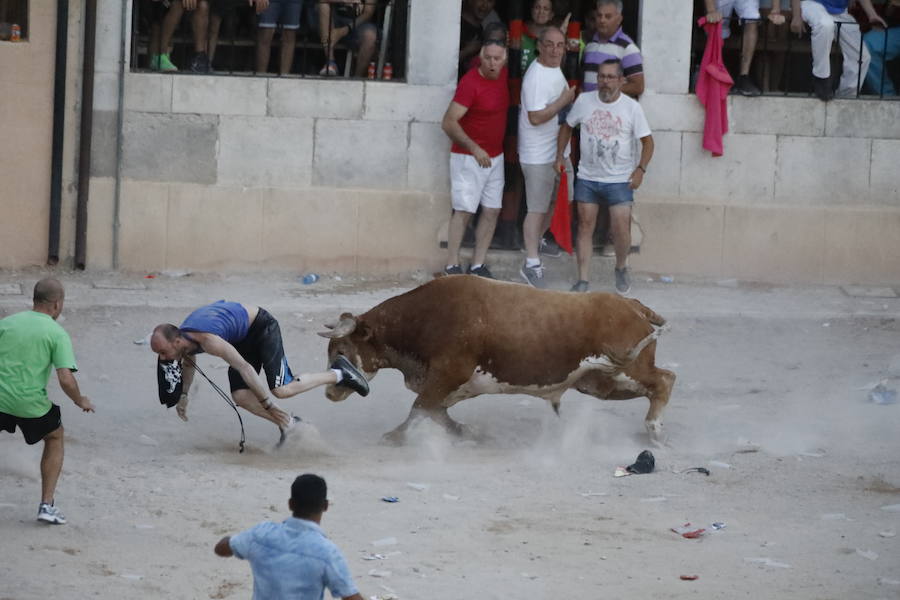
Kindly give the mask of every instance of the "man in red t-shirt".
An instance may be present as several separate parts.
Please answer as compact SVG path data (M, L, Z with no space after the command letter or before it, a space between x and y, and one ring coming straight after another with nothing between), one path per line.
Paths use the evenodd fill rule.
M464 75L443 118L442 129L452 141L450 164L452 213L448 234L448 258L445 274L462 274L459 251L467 223L481 204L482 210L476 230L476 244L473 259L467 273L493 278L484 263L501 207L504 182L503 140L510 99L506 80L501 76L508 58L504 42L488 38L480 50L481 64Z

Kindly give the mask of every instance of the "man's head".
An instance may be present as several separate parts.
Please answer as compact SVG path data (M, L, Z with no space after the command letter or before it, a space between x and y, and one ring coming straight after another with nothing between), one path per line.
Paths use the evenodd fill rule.
M64 302L64 289L61 283L55 278L44 278L36 283L33 292L33 307L35 311L44 313L50 315L55 321L61 313Z
M308 473L299 476L295 479L291 487L291 496L289 500L289 507L294 517L318 521L322 513L328 509L327 488L325 480L317 475Z
M621 0L598 0L595 13L595 28L601 39L610 39L621 26L623 18L622 13L622 4Z
M546 27L540 31L538 39L539 56L537 60L545 67L554 68L559 68L566 54L566 44L565 37L561 30L555 27Z
M492 41L493 42L499 42L505 45L507 44L508 33L506 28L501 22L492 22L484 27L483 34L484 42Z
M600 64L598 70L598 94L601 101L608 103L613 102L618 99L622 85L624 84L624 74L622 64L619 59L608 59Z
M534 24L540 26L546 26L550 24L554 16L553 4L551 0L533 0L531 7L531 19Z
M494 8L495 0L466 0L466 4L469 10L480 20L482 20L488 16Z
M494 80L498 79L507 60L507 49L505 44L497 40L492 40L486 39L482 46L480 54L481 63L478 68L481 74L484 78Z
M191 345L191 342L182 335L179 328L172 324L160 324L154 328L151 336L150 343L151 350L159 355L161 361L170 361L182 358Z

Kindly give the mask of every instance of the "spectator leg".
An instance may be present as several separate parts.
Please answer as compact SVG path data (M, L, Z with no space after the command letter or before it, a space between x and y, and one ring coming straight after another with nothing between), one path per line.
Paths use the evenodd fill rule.
M863 42L859 26L851 15L845 13L835 16L835 20L840 21L839 41L843 57L843 67L842 74L838 88L838 93L851 94L855 96L868 71L871 58L867 48Z
M757 44L758 34L758 23L753 21L745 21L743 27L742 48L740 70L740 75L749 75L749 72Z
M448 252L447 265L461 265L459 252L464 234L473 213L454 210L451 216L448 229L448 245L447 243Z
M55 490L62 467L64 456L64 430L61 425L59 428L48 434L43 438L44 446L40 465L42 481L41 488L42 498L41 502L52 503L54 498Z
M269 64L271 51L271 46L275 31L275 27L258 27L257 34L256 59L256 73L267 73Z
M598 204L584 202L577 202L578 226L576 241L576 253L578 269L578 279L584 281L590 281L589 276L591 258L593 253L593 235L596 224L599 208Z
M280 63L279 63L281 75L289 74L291 72L296 42L297 29L283 29L282 33Z
M539 259L539 245L542 234L546 231L545 224L548 213L528 212L524 220L523 227L524 242L527 258L534 259Z
M327 61L334 61L334 47L337 42L349 33L349 27L332 28L331 7L327 2L323 2L318 6L319 14L319 28L320 40L324 49Z
M826 11L825 7L814 0L803 0L801 4L802 17L811 30L811 45L813 65L813 75L821 79L826 79L830 77L830 50L834 39L836 26L833 17Z
M482 206L481 211L475 232L476 243L473 258L473 264L483 264L486 260L486 256L493 236L500 210L499 208L489 208Z
M631 216L632 208L629 204L611 206L609 210L610 214L610 226L616 257L616 268L621 269L626 267L627 259L631 246Z
M365 77L368 65L372 61L375 54L377 39L377 27L369 23L360 26L358 33L359 37L359 47L355 72L355 76L359 78Z
M869 69L866 75L866 83L869 90L876 94L883 95L896 95L892 80L885 70L885 61L892 59L888 45L889 40L888 31L873 30L865 34L864 40L869 50L871 57ZM900 41L900 34L893 37Z
M182 18L184 11L183 5L179 0L171 4L163 20L160 39L160 53L167 54L172 51L172 39L175 31Z
M210 63L214 61L221 25L224 17L220 14L213 12L210 17L209 24L207 51Z
M209 4L208 0L199 0L197 7L193 12L192 21L194 48L195 53L205 53L207 49L209 26Z

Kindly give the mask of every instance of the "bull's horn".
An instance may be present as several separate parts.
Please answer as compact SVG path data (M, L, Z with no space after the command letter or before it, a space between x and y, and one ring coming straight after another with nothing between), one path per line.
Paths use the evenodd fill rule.
M325 325L331 330L324 332L318 332L318 335L328 338L341 338L350 335L356 328L357 323L356 318L349 314L343 314L340 322L333 326Z

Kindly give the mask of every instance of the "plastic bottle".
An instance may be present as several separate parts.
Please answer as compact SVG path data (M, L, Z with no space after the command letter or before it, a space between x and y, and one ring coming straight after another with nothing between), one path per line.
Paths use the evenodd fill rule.
M11 33L10 42L17 42L21 41L21 27L17 24L12 24L11 29Z
M391 80L393 75L393 70L392 65L389 61L383 66L383 71L382 78L385 80Z
M367 78L370 79L375 79L376 71L376 67L375 62L370 62L368 66L367 73Z
M302 284L309 285L314 283L319 280L319 275L315 273L310 273L305 275L302 279Z

